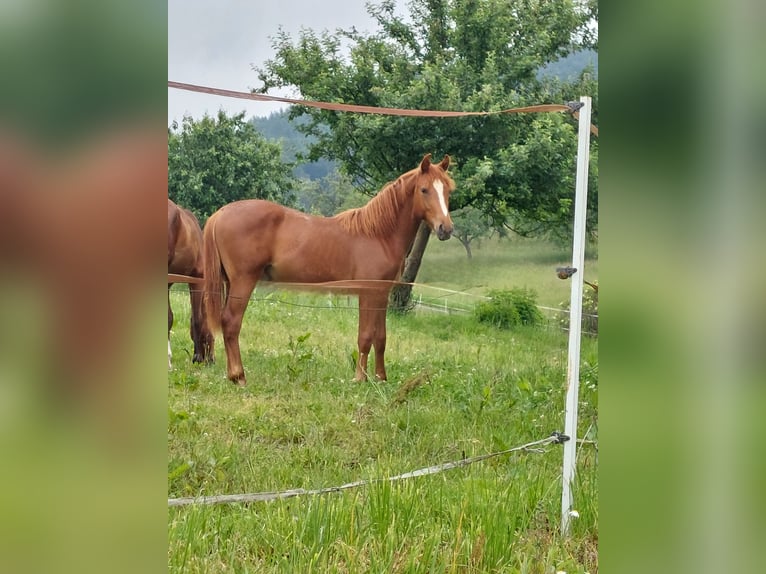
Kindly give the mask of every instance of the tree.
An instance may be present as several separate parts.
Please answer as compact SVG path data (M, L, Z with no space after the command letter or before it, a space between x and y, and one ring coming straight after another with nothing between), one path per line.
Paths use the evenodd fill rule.
M336 171L318 180L306 179L301 179L297 192L297 197L296 201L298 208L305 212L325 216L332 216L344 210L364 205L370 198L358 192L350 182L347 176Z
M380 30L368 36L353 29L319 33L304 29L296 42L282 30L273 41L275 57L258 70L262 93L272 88L296 87L305 99L416 109L440 109L470 111L493 111L545 102L565 102L563 86L537 78L540 68L581 47L595 47L592 19L597 17L596 3L561 0L410 0L408 18L396 16L394 0L367 6ZM438 158L448 152L458 164L452 171L459 188L450 201L453 209L474 205L500 225L507 220L536 223L526 231L543 232L563 223L573 191L572 178L577 131L572 119L561 114L502 114L454 118L424 118L342 113L295 105L290 111L290 118L309 117L298 129L316 138L307 157L335 159L362 189L371 194L399 174L413 168L426 151ZM404 270L403 281L413 281L423 253L412 249ZM429 232L423 225L414 245L425 249ZM409 291L405 285L400 298L394 291L394 304L405 308ZM482 185L464 186L472 178L482 181Z
M472 260L472 253L471 244L477 239L488 236L493 228L491 221L484 213L475 208L468 206L452 214L452 218L455 226L453 236L459 240L465 249L468 258Z
M252 124L244 120L244 111L229 118L224 111L219 111L216 118L205 115L199 122L185 116L180 128L175 121L168 131L168 195L173 201L193 211L202 223L216 210L226 204L240 199L257 198L272 200L292 206L295 182L291 174L292 166L281 161L281 148L278 144L267 141L258 133Z

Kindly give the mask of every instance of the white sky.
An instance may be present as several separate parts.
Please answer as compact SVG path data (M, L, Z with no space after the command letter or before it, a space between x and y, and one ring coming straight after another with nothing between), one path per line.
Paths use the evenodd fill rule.
M250 66L260 67L265 60L273 58L271 39L276 36L281 25L295 40L302 27L318 32L354 26L361 32L372 32L376 25L366 12L365 0L168 0L168 80L246 92L260 85L257 75ZM214 116L221 107L230 114L246 111L246 117L265 116L286 106L278 103L249 101L168 88L168 124L188 114L197 119L207 113ZM296 95L270 91L271 95Z

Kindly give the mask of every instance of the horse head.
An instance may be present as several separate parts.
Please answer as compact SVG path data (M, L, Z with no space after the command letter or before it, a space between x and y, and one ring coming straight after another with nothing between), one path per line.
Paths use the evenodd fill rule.
M450 159L449 155L445 155L441 162L437 164L431 163L431 153L425 155L416 173L414 193L415 203L415 212L421 215L440 240L445 240L450 238L453 231L453 225L449 212L449 198L455 187L455 183L446 171L449 166Z

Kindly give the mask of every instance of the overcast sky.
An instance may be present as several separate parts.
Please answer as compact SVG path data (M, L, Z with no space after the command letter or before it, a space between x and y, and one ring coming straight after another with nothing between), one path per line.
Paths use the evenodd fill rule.
M371 32L376 29L373 21L366 12L366 0L168 0L168 80L246 92L259 85L257 76L250 65L261 66L264 61L274 57L270 39L276 35L280 26L295 39L302 27L318 31L355 26L360 32ZM213 116L221 107L231 114L245 110L247 116L265 116L285 106L277 103L241 100L168 88L168 122L181 119L185 114L200 119L206 112ZM273 95L289 95L285 93L269 92Z

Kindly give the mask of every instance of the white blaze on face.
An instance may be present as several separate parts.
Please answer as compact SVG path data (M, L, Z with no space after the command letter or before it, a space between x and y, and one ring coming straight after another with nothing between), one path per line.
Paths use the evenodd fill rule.
M437 194L438 199L444 215L446 218L448 215L448 211L446 203L444 196L444 184L439 178L433 181L433 186Z

